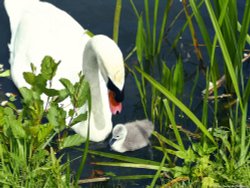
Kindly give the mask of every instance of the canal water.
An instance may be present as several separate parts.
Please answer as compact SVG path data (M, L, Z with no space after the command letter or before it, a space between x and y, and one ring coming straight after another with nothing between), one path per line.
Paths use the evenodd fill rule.
M89 30L95 34L104 34L112 37L114 12L116 0L93 0L95 1L81 0L74 1L70 0L49 0L52 4L65 11L78 21L84 28ZM144 114L140 102L139 94L136 87L134 80L131 74L126 75L125 92L125 100L122 113L112 118L113 119L114 124L132 121L144 118ZM119 33L119 41L118 43L125 58L133 48L135 44L135 40L137 27L137 19L130 4L129 0L123 0ZM113 173L120 176L138 174L154 174L156 171L142 170L132 170L128 168L97 166L91 165L91 162L100 161L112 161L111 159L89 156L87 160L87 164L83 171L82 178L88 178L94 170L103 171L107 173ZM8 18L4 9L3 2L2 0L0 3L0 64L3 64L5 69L9 69L8 59L9 55L7 44L10 39L10 32ZM150 184L150 178L149 180L133 181L118 181L99 184L85 185L82 187L127 187L131 188L136 187L145 187ZM161 161L161 156L149 147L147 147L137 151L124 153L124 155L128 156ZM4 93L9 92L18 93L10 78L0 78L0 99L5 98ZM182 37L183 47L182 45L183 55L187 57L187 61L190 61L194 55L193 48L185 47L191 43L190 39L190 35L187 31ZM182 27L186 20L185 16L183 14L175 25L175 30L172 30L168 35L169 41L173 41L176 34ZM101 143L90 143L90 149L100 151L115 153L116 152L110 151L107 140ZM174 1L169 20L172 20L179 13L182 8L180 1ZM176 61L175 55L166 52L168 61L167 63L174 64ZM81 152L74 150L67 150L72 159L80 156ZM136 0L135 4L139 11L139 12L143 10L144 2L143 0ZM191 72L196 69L197 64L193 64L191 63L184 69ZM165 1L160 1L159 15L161 15L165 7ZM133 57L126 62L131 67L136 61L137 58ZM188 94L193 83L191 79L187 84L186 91ZM75 161L71 164L73 169L77 169L80 159ZM194 101L198 104L202 101L200 91L195 94L200 99ZM154 1L150 0L150 7L152 13ZM199 85L200 89L205 88L204 81L203 79L203 84ZM245 4L243 2L242 4L240 8Z

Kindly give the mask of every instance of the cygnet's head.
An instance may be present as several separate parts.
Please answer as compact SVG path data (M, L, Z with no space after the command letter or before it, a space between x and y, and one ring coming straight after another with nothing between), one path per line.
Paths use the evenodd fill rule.
M112 132L112 139L119 140L123 140L125 139L127 134L127 130L123 124L117 124L114 128Z
M126 127L122 124L117 124L114 128L112 132L112 138L111 138L109 143L112 149L116 151L118 150L116 149L121 150L122 146L127 135L127 131Z

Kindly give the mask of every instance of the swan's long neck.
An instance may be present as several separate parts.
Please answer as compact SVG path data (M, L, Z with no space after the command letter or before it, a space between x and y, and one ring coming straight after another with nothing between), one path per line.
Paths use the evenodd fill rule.
M101 72L100 68L101 66L99 61L98 60L98 56L97 52L93 49L91 42L87 42L84 52L83 65L83 69L85 77L90 84L91 96L91 102L90 131L92 130L96 132L101 130L103 134L107 134L107 135L111 132L112 128L111 114L109 105L108 96L108 91L106 85L106 83L103 78ZM98 134L96 133L91 133L94 134Z

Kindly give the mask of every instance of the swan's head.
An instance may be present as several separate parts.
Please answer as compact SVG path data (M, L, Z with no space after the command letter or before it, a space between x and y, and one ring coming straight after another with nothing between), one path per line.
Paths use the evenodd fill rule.
M125 140L127 135L127 131L126 127L122 124L117 124L114 128L112 132L112 137L109 142L110 145L113 150L121 152L124 150L123 145L123 144Z
M114 41L106 36L102 35L97 35L90 39L91 41L92 47L93 49L96 53L96 59L98 63L99 68L104 79L107 85L109 92L110 109L113 114L120 113L122 106L121 104L124 98L124 91L125 73L124 62L122 53L120 49Z

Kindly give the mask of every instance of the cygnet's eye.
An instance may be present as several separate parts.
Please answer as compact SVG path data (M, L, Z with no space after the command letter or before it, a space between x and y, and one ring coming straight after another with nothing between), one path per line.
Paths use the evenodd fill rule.
M116 137L114 138L119 139L120 137L120 135L116 135Z

